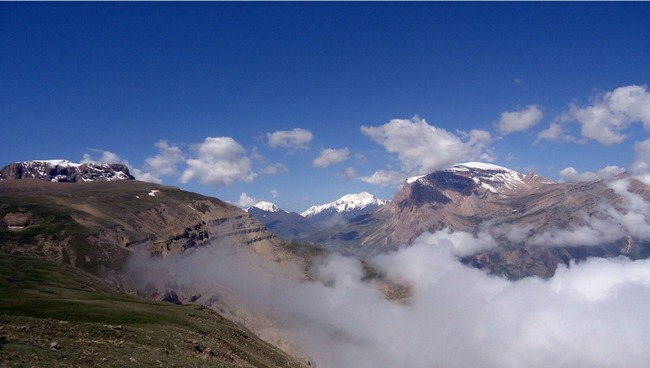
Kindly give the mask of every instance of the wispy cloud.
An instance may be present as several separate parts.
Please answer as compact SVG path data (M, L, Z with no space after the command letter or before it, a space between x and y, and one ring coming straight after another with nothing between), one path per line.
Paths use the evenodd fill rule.
M498 130L505 135L517 132L522 132L528 130L540 122L543 116L543 113L541 109L538 105L528 105L523 109L515 111L503 112L500 116L499 121L495 123Z
M273 148L286 148L292 150L305 150L309 148L310 143L314 137L312 133L308 130L300 128L294 128L293 130L285 131L277 131L267 134L268 145Z
M368 176L362 176L357 179L367 183L374 185L388 187L397 187L401 186L404 182L406 178L404 174L400 172L392 170L379 170Z
M625 172L625 169L617 166L607 166L595 172L588 171L582 172L577 171L574 167L567 167L560 171L559 175L562 182L568 182L587 181L599 179L612 179L617 175Z
M100 157L95 157L88 153L83 154L83 159L82 157L81 163L92 163L96 164L109 163L122 163L129 162L124 160L117 154L113 152L105 150L94 149L89 150L96 153L101 153Z

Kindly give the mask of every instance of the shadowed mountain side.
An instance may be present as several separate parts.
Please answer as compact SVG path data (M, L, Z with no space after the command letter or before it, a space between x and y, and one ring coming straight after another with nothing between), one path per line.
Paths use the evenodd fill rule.
M253 217L264 225L265 225L268 230L280 238L285 240L300 239L316 231L317 227L313 222L294 212L287 212L282 210L274 212L266 211L256 207L251 207L246 211Z

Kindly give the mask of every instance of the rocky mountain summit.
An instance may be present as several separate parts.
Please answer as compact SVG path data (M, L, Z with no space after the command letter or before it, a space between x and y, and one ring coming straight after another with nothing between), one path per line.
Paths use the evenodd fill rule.
M611 257L623 254L635 258L647 256L649 243L641 237L632 220L645 216L643 204L650 202L650 188L633 177L624 173L612 181L600 180L571 183L557 183L533 173L523 174L496 165L480 163L464 163L423 176L407 179L402 188L390 202L365 216L353 219L331 231L316 234L309 240L322 244L331 249L361 256L376 254L408 245L425 232L433 233L437 231L466 232L478 237L485 236L493 237L499 246L470 255L463 255L463 261L476 267L517 278L532 275L547 277L553 274L558 264L565 264L591 256Z
M96 164L94 163L74 163L67 160L35 160L33 161L16 162L6 166L0 170L0 180L7 180L31 178L56 182L78 182L101 181L126 180L133 180L134 178L130 173L128 168L125 164L109 163Z

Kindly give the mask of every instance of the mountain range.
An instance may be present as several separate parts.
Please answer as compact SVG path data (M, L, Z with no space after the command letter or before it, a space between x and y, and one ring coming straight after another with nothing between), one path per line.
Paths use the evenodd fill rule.
M598 180L570 183L558 183L534 173L523 174L497 165L475 162L467 162L422 176L405 179L403 186L393 199L362 214L346 217L344 221L334 222L327 229L320 228L301 238L302 241L318 244L329 250L361 257L366 257L406 246L423 234L439 231L466 232L478 237L488 235L499 246L460 256L463 262L490 272L517 278L535 275L545 277L552 276L557 266L592 256L612 257L624 254L633 258L645 258L648 253L648 242L637 236L629 228L618 232L623 225L613 219L629 213L626 207L626 197L630 192L645 201L650 201L650 190L647 185L625 173L612 180ZM609 233L596 239L574 235L586 231ZM624 183L625 188L618 190L612 186L617 182ZM569 240L563 242L558 234L565 234ZM294 233L304 233L298 226L294 226ZM312 208L335 208L332 204ZM599 226L611 226L611 232L608 227L599 230ZM286 234L276 233L282 238Z
M312 207L301 214L285 211L270 202L261 202L245 211L221 200L167 186L134 180L126 166L115 164L77 164L64 160L41 160L9 164L0 171L0 261L11 266L1 275L0 287L7 288L22 278L26 258L69 265L93 280L101 280L103 287L92 280L92 290L106 288L112 292L128 293L173 303L203 305L218 311L223 316L254 331L266 340L280 346L285 342L276 339L277 323L243 309L232 289L252 273L259 274L262 280L280 274L302 283L329 276L310 272L321 255L338 252L362 259L364 279L379 283L386 298L407 303L409 286L394 284L372 269L371 257L408 246L420 238L442 233L465 237L467 247L453 250L458 260L468 266L513 279L535 276L549 279L559 266L581 261L589 257L626 257L634 259L650 258L650 226L646 220L649 214L650 186L625 172L613 179L568 183L558 183L533 173L524 174L496 165L474 162L460 164L422 176L406 178L400 190L389 202L364 193L346 195L330 203ZM175 267L204 276L223 269L223 273L204 284L172 277L179 272ZM256 256L229 266L232 256L227 249L235 249L238 256L250 254ZM8 313L26 313L13 298ZM224 282L230 274L236 274L232 286ZM215 266L206 260L221 260L225 263ZM2 295L19 296L14 288ZM34 267L52 267L39 263L28 263ZM268 263L258 263L259 256Z
M342 224L356 217L365 215L386 204L387 200L380 199L369 193L364 192L355 194L348 194L332 202L321 205L315 205L300 214L283 210L273 203L265 201L259 202L245 210L263 224L272 232L283 239L290 240L305 239L317 232L324 231L336 225Z

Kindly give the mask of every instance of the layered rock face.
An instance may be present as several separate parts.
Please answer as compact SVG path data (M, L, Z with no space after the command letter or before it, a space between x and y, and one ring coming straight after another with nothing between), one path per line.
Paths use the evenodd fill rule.
M374 212L373 216L382 223L380 227L362 240L362 245L370 247L392 247L408 244L424 232L433 232L446 228L456 231L476 232L478 226L485 221L494 220L509 222L522 215L526 206L536 206L532 197L547 190L553 192L558 189L557 184L546 178L533 174L524 175L496 165L468 163L455 166L449 169L435 172L428 175L407 181L391 202Z
M247 213L236 207L216 199L182 191L177 188L136 181L96 181L81 185L40 180L0 180L0 235L4 241L0 245L3 251L20 254L35 255L74 265L100 275L119 271L131 251L139 249L155 256L183 252L212 243L225 244L248 248L270 259L285 259L289 257L280 245L281 241Z

